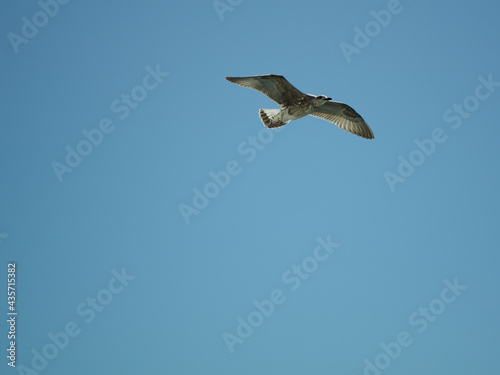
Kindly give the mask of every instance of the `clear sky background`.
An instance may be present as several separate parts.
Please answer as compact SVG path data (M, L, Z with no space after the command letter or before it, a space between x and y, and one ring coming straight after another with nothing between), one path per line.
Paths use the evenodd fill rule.
M347 374L499 374L499 197L500 3L492 1L260 1L220 0L217 11L212 1L71 1L66 4L45 1L9 2L0 6L1 34L0 209L1 311L2 374ZM277 108L277 104L257 92L228 83L223 77L279 73L302 91L349 104L362 115L375 133L375 140L365 140L311 116L290 123L280 132L267 132L258 116L258 108ZM7 366L7 263L16 261L16 369ZM195 192L212 196L205 201Z

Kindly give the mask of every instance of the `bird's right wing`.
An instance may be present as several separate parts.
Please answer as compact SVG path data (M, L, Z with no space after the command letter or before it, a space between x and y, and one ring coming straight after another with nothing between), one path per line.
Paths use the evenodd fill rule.
M282 108L304 97L304 94L292 85L281 75L256 75L258 76L236 77L226 77L227 80L243 87L247 87L253 89L262 93L272 100L278 103Z
M353 109L349 106L343 103L329 101L314 110L310 115L317 117L336 124L336 125L342 129L367 139L374 139L373 132L360 115Z

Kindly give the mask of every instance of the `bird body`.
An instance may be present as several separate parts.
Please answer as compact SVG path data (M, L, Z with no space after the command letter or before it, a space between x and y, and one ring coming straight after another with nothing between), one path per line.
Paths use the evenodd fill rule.
M282 126L293 120L299 119L311 113L318 107L325 103L324 99L305 94L305 96L294 103L277 110L269 109L271 110L261 109L259 110L259 114L265 125L270 128Z
M362 137L369 139L374 139L372 131L359 114L346 104L331 101L331 98L322 95L318 96L303 93L290 84L282 75L259 75L258 76L238 77L226 77L227 80L243 87L249 87L264 94L281 106L281 109L260 109L259 114L262 121L267 128L275 128L284 125L293 120L299 119L307 115L315 116L334 123L342 129Z

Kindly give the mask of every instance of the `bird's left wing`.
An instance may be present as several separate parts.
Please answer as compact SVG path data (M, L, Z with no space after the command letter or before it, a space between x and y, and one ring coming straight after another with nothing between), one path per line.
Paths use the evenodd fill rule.
M374 139L373 132L360 115L353 109L349 106L343 103L335 102L330 101L315 109L310 115L320 118L333 123L342 129L367 139Z
M253 89L262 93L272 100L276 102L281 106L284 107L304 97L305 95L286 80L283 76L279 75L270 74L268 75L262 75L242 77L226 77L227 80L243 87L247 87Z

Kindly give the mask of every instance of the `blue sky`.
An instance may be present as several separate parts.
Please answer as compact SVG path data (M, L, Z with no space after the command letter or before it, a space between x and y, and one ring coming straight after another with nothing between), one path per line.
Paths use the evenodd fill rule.
M5 374L163 373L168 374L312 374L498 373L498 286L499 138L500 56L498 45L500 5L496 2L390 0L377 2L284 1L102 2L43 1L2 4L1 111L0 255L3 291L7 289L7 264L16 262L15 367L5 357L0 365ZM376 136L370 141L350 134L325 121L308 116L271 133L260 122L257 109L278 107L263 95L227 82L223 77L280 73L300 90L349 104L364 117ZM4 291L1 343L8 349L7 296Z

